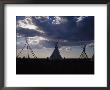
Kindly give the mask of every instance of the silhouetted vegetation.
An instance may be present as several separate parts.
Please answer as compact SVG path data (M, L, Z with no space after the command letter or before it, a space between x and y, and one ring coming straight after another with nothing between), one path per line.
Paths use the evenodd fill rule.
M86 59L82 59L78 58L79 59L69 58L65 58L58 60L52 60L48 58L32 58L34 59L30 58L32 59L28 58L17 58L16 61L16 74L94 74L94 60L90 58Z

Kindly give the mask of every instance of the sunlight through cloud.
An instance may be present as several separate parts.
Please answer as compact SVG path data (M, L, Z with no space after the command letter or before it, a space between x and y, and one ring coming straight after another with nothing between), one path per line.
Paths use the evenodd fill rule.
M38 36L34 36L36 37L28 37L28 40L30 44L39 44L39 42L43 40L48 40L46 38Z
M67 22L67 19L59 16L55 16L52 22L52 24L59 24Z
M22 28L32 29L35 30L40 33L44 33L44 31L43 31L37 26L32 22L32 18L28 16L27 18L26 16L24 20L21 20L17 21L17 28L21 27Z

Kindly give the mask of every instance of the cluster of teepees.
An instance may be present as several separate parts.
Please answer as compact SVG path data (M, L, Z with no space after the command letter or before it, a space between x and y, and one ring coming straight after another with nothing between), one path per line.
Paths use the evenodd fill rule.
M62 59L62 55L61 57L58 47L58 42L56 42L54 50L50 57L50 60L57 60L55 59L61 60ZM18 58L24 49L25 47L27 50L28 53L30 51L34 58L37 58L34 52L30 46L26 37L25 38L26 44L24 46L18 54L17 57ZM86 53L86 43L83 47L83 49L81 53L79 58L82 59L88 59L88 57ZM27 57L28 58L30 58L29 53L26 54L28 54ZM94 55L93 53L92 59L94 59ZM25 58L25 57L24 56L24 58Z

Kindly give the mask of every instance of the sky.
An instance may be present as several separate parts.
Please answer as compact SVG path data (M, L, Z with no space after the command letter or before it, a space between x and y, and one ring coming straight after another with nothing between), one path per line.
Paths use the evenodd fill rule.
M54 49L56 41L57 43L58 41L58 45L61 56L67 58L79 58L80 55L82 51L83 46L86 44L86 52L88 56L88 57L92 57L92 56L94 52L94 16L16 16L16 35L17 41L16 39L17 52L17 56L19 54L19 55L19 57L27 56L28 54L33 58L31 51L31 50L28 51L25 47L24 50L23 47L24 47L26 43L26 39L29 44L35 55L39 58L43 58L50 57ZM22 49L24 51L21 52ZM21 53L20 55L19 53L22 52Z

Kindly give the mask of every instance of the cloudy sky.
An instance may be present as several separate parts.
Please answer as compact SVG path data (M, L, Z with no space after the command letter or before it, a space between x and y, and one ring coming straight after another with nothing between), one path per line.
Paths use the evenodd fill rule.
M80 55L82 51L82 48L84 44L87 44L86 51L88 57L92 57L93 53L94 43L94 16L16 16L16 31L17 43L16 41L17 47L17 54L19 54L19 53L25 45L26 43L25 36L30 46L34 52L37 58L43 58L50 57L54 49L55 44L58 40L59 50L62 57L71 58L78 58ZM20 56L19 57L27 56L27 53L31 54L30 55L30 57L33 57L31 53L31 51L27 51L27 50L25 47Z

